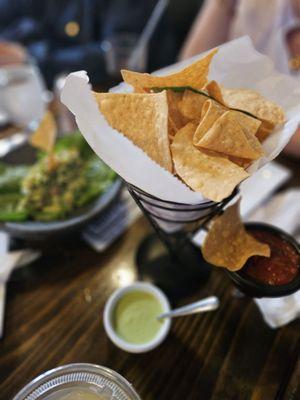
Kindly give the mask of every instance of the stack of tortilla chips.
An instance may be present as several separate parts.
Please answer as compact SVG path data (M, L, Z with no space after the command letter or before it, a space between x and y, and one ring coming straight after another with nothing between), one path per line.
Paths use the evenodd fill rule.
M255 161L264 156L264 152L261 143L269 136L276 126L284 122L284 112L280 106L266 99L256 91L245 89L227 89L218 85L216 81L207 81L210 64L217 50L213 50L206 56L178 72L165 76L155 76L122 70L123 79L134 88L134 93L94 93L100 110L110 125L123 134L144 151L148 156L162 167L179 178L194 191L198 191L208 199L218 202L229 196L237 185L250 175L246 169ZM203 248L203 255L211 263L234 270L240 269L251 255L271 256L269 246L260 243L246 232L239 217L238 204L226 210L224 214L213 222Z
M208 199L218 202L229 196L237 185L249 175L246 169L251 163L264 155L261 143L272 131L275 126L284 122L284 113L280 106L266 99L255 91L244 89L226 89L207 79L211 61L217 50L213 50L208 55L176 73L165 76L156 76L123 70L122 74L124 81L133 86L135 93L94 93L100 110L111 126L126 136L152 159L165 169L177 176L194 191L198 191Z

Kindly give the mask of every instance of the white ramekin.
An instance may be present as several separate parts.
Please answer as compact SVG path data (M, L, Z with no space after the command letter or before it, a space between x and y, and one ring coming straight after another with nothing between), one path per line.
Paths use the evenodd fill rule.
M171 324L171 320L167 318L163 320L162 325L156 336L149 342L142 344L136 344L128 343L118 336L114 329L112 321L112 317L114 309L117 303L126 293L134 291L142 291L154 295L160 303L162 307L162 312L166 312L170 311L170 305L168 300L164 293L158 288L152 284L141 282L137 282L133 284L116 290L109 298L104 309L104 326L107 334L111 341L118 347L125 351L132 353L143 353L151 350L155 348L163 342L169 332Z

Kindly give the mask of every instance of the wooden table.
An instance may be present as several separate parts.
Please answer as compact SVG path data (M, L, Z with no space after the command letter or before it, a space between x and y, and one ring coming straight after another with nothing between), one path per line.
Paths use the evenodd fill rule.
M134 257L139 242L151 229L145 219L141 218L105 254L97 254L78 240L48 246L42 259L15 274L8 286L6 314L5 337L0 343L0 400L8 400L26 383L42 372L59 365L76 362L86 362L104 365L116 370L132 382L143 400L210 400L293 400L300 399L300 342L299 338L300 321L295 321L282 329L272 330L266 325L253 301L248 298L233 298L232 286L222 271L214 270L207 285L196 292L193 296L183 299L180 305L210 294L217 294L221 300L221 308L216 312L175 320L169 337L158 349L143 355L130 355L120 350L110 343L104 331L102 319L103 308L106 300L113 290L136 279ZM289 185L300 186L299 162L281 159L294 170L295 176Z

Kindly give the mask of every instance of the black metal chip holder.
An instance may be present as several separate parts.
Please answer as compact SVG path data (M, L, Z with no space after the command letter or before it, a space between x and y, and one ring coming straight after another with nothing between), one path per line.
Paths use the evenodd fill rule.
M239 192L236 188L229 197L218 203L209 201L194 205L184 204L163 200L149 194L131 184L126 183L128 191L152 226L155 232L142 240L137 250L136 261L139 278L153 283L162 288L169 296L177 298L193 292L208 280L212 267L203 259L200 248L193 245L191 238L195 232L201 229L206 229L206 225L217 215L223 212L224 208Z

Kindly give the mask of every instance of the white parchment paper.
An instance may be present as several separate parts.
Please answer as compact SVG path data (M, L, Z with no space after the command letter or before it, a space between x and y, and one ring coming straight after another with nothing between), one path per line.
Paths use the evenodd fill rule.
M125 180L150 194L163 200L189 204L196 204L207 200L199 193L194 192L179 180L150 159L145 153L120 133L109 126L104 117L100 112L92 94L87 74L84 70L71 74L67 77L61 98L62 102L68 107L75 116L79 128L86 139L99 157ZM285 109L287 122L275 131L263 144L266 156L251 165L248 171L252 174L279 154L288 142L296 130L300 122L300 83L294 78L278 73L274 68L271 60L254 49L249 37L243 37L220 46L219 51L213 59L209 77L229 88L248 88L257 90L266 97L278 103ZM156 72L157 75L171 73L204 56L201 54L191 59ZM122 84L111 91L118 92L127 92L131 90L130 86Z

